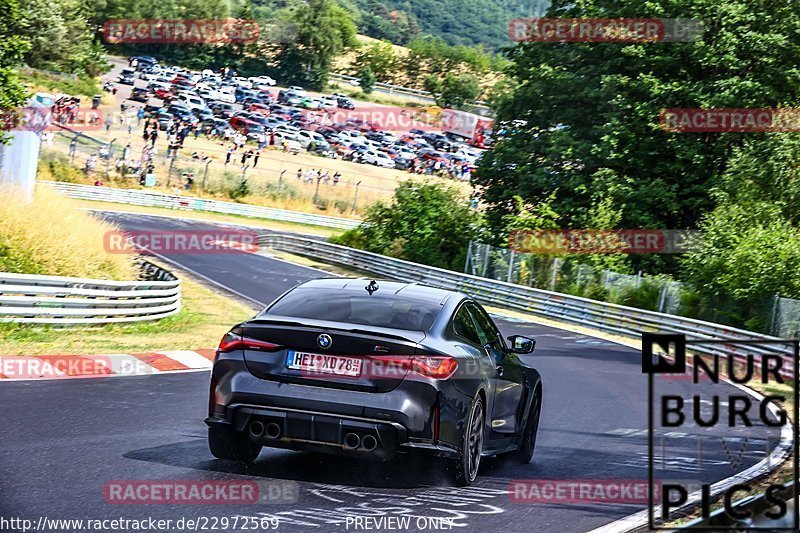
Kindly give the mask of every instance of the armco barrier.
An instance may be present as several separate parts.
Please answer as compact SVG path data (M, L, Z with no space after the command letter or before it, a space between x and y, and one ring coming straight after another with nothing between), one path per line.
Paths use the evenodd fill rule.
M145 321L159 319L175 314L181 309L181 281L169 272L148 262L141 262L141 275L144 281L113 281L67 277L4 273L0 273L0 322L61 325L102 324Z
M360 250L283 234L271 234L260 237L259 245L373 273L387 278L465 292L486 304L520 311L625 337L640 338L642 332L682 333L695 340L780 340L775 337L693 319L643 310L464 274L414 263ZM745 345L716 344L691 346L693 350L705 354L731 354L740 359L752 355L757 358L765 354L776 354L784 357L783 373L790 377L793 372L791 348L781 345Z
M72 198L144 206L197 211L202 211L305 224L338 229L352 229L360 223L358 220L334 217L230 202L159 193L135 189L122 189L57 182L43 182L59 193Z

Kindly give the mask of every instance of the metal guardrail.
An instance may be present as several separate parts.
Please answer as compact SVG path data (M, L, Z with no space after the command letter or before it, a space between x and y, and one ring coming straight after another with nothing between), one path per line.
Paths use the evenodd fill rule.
M99 187L61 182L44 182L59 193L72 198L134 205L219 213L311 225L339 229L350 229L359 225L360 221L352 219L340 218L252 205L153 192L136 189L121 189L106 187Z
M106 324L155 320L179 313L181 306L181 281L171 273L149 262L142 261L140 266L142 281L114 281L68 277L5 273L0 273L0 322L59 325Z
M726 326L678 316L665 314L539 289L479 277L424 265L324 242L313 242L298 236L268 234L259 238L259 245L373 273L387 278L465 292L488 305L516 310L625 337L640 339L643 332L682 333L695 340L752 340L775 341L779 338ZM709 355L732 355L739 359L752 355L757 359L766 354L778 354L791 364L793 352L783 345L744 345L715 344L692 346L693 351ZM784 363L782 373L791 377L793 365Z
M427 103L435 103L436 99L432 93L428 91L406 87L380 82L375 82L372 89L392 95L396 94L413 96ZM476 111L483 111L479 114L486 116L491 116L494 112L485 101L478 100L472 103ZM335 81L342 82L360 81L360 78L341 74L332 73L328 76Z

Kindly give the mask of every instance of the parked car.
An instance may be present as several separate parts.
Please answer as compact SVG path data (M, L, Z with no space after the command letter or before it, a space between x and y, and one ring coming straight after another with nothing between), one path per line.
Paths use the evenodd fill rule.
M303 148L307 149L310 144L327 144L327 143L324 137L318 133L310 131L300 131L296 133L296 140L300 143Z
M248 136L249 138L254 139L258 134L266 132L263 125L251 120L238 116L230 119L229 124L235 130Z
M165 100L170 100L174 98L174 93L170 90L162 87L158 87L154 92L154 96L160 99Z
M131 68L124 68L121 72L118 78L118 82L121 84L130 85L135 85L136 77L136 71Z
M276 85L276 81L272 78L268 76L264 75L263 76L251 77L249 80L254 88L261 86L271 87Z
M133 88L131 95L129 99L135 101L146 103L150 97L150 91L146 88Z
M344 109L350 110L354 110L355 106L352 100L351 99L344 97L346 98L339 98L337 101L338 107Z

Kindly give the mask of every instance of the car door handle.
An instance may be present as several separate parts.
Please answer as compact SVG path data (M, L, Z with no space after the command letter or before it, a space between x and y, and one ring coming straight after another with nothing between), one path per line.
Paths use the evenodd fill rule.
M500 365L499 364L496 368L497 374L500 377L502 377L504 373L504 368Z

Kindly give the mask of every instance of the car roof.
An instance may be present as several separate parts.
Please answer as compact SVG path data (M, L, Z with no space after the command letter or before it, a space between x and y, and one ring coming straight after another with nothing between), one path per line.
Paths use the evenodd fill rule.
M405 295L411 298L425 300L438 304L454 298L458 301L468 297L463 293L421 285L414 283L400 282L376 279L379 286L378 291L382 292ZM365 292L365 288L372 280L368 278L323 278L308 281L296 287L296 289L326 289L347 291L360 294Z

